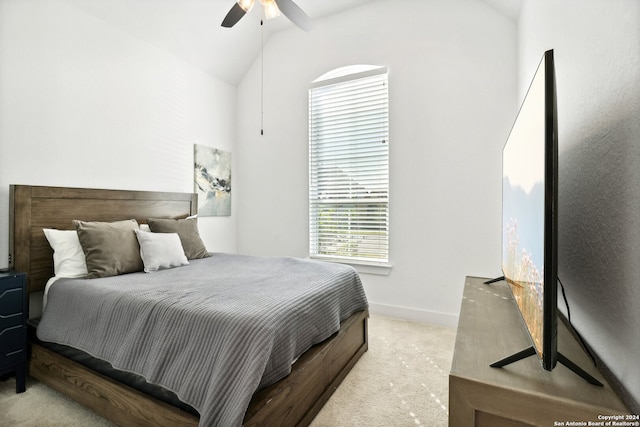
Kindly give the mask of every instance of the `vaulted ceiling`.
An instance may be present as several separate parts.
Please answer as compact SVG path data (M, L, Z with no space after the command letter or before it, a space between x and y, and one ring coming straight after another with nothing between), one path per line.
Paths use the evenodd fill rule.
M260 51L263 36L260 26L260 6L258 5L232 28L224 28L219 25L236 0L66 0L73 6L158 47L165 50L210 74L232 85L237 85ZM393 0L294 0L307 14L314 21L333 14L374 1L388 1L393 8ZM517 18L522 0L477 0L483 1L513 19ZM264 32L265 41L272 33L293 27L292 23L282 16L266 22Z

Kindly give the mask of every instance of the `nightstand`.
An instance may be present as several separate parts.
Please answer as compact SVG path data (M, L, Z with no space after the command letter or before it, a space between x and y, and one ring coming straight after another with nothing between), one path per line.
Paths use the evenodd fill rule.
M26 280L26 274L10 271L0 273L0 376L14 372L16 376L16 393L24 392L26 388L25 384L27 353L27 337L26 320L28 316Z

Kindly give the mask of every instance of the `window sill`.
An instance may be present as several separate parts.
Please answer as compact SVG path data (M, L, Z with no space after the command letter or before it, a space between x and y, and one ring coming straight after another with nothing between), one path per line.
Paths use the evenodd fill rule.
M313 256L308 257L313 260L337 263L343 264L351 266L356 269L358 273L378 275L388 276L390 274L392 267L392 263L370 263L354 261L351 261L339 258L321 257Z

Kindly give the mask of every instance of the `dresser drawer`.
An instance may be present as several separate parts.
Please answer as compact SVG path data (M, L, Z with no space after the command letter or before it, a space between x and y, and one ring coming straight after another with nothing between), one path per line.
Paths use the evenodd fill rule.
M25 360L26 353L25 352L25 327L21 324L0 331L0 366L6 365L19 362Z
M23 313L18 313L16 314L5 317L0 316L0 343L3 343L2 336L3 331L9 328L17 326L23 325Z
M23 292L21 284L19 288L6 288L3 290L0 289L0 320L12 317L20 317L23 311Z
M25 275L22 273L10 273L4 272L0 274L0 294L5 290L18 288L18 290L22 288Z

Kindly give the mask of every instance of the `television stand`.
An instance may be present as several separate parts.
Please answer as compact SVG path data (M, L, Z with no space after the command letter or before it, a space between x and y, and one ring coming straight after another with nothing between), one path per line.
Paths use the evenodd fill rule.
M568 368L591 384L598 386L603 386L603 384L571 361L561 353L557 351L557 361ZM523 350L505 358L491 364L490 367L501 368L507 365L528 357L536 355L535 347L531 346Z
M483 284L488 285L488 284L492 284L500 281L505 280L505 276L501 276L496 278L484 281Z
M507 354L531 345L530 337L522 330L521 316L506 281L489 286L482 285L486 278L467 277L465 281L453 358L449 378L449 427L513 427L552 426L571 421L578 425L585 425L590 421L595 424L601 421L598 416L604 414L631 414L624 404L595 368L589 372L602 383L603 387L586 386L584 380L563 365L559 365L551 372L543 370L538 359L531 357L520 360L517 367L510 365L500 369L491 368L490 364ZM574 362L584 367L589 366L591 360L580 344L563 322L558 322L558 350Z

